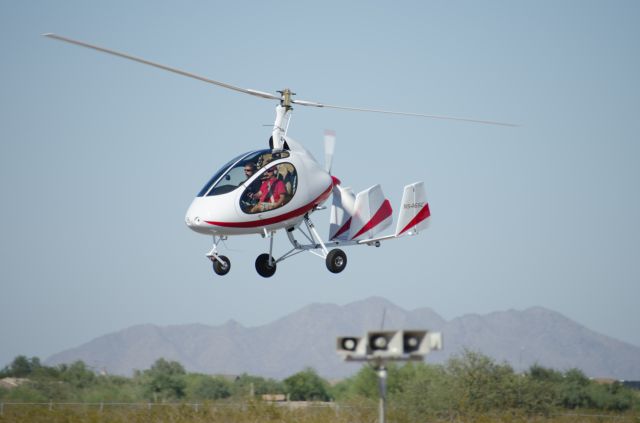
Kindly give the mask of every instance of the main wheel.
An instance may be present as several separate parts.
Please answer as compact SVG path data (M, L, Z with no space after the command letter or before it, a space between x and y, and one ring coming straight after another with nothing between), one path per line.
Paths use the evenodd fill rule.
M217 257L219 260L214 259L213 262L213 269L216 274L221 275L219 276L226 275L229 271L231 266L229 258L223 255L221 255Z
M275 261L269 266L269 259L270 257L268 253L265 253L258 256L255 262L255 266L256 270L260 276L267 278L273 276L276 270L276 265Z
M333 273L339 273L344 270L347 264L347 259L346 255L342 250L338 249L332 249L328 254L326 258L326 265L328 270Z

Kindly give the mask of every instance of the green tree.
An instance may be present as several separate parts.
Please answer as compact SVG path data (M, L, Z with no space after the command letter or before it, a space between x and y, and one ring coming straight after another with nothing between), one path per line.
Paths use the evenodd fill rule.
M543 367L537 364L534 364L529 368L528 375L531 379L544 382L558 383L562 381L563 377L562 373L555 370Z
M140 385L136 383L134 379L121 376L110 375L96 376L96 383L90 389L86 389L82 392L82 396L81 400L85 402L95 403L102 402L118 402L127 403L140 401L144 399Z
M346 381L347 388L345 390L346 396L350 398L357 397L363 397L371 399L375 399L379 397L378 378L376 372L372 366L365 365L352 377Z
M219 376L216 377L202 374L189 374L186 380L187 384L186 393L189 398L196 400L213 400L226 398L231 396L233 391L233 386L231 382Z
M518 383L512 368L506 364L497 364L490 358L479 353L466 350L461 356L452 358L447 362L446 371L451 380L451 394L456 401L458 410L462 412L483 412L491 410L502 410L514 408L518 401Z
M379 381L378 370L369 365L365 365L353 376L337 384L331 391L335 393L335 397L341 399L350 399L360 397L371 399L375 399L379 398ZM399 395L406 389L407 383L415 376L415 367L411 364L400 366L394 363L390 363L386 365L387 377L387 395Z
M311 368L306 368L306 369L287 378L283 381L287 394L289 394L291 400L298 401L327 401L330 399L329 394L329 386L327 381L318 376L315 370Z
M183 398L185 395L186 384L185 379L186 371L180 363L173 361L168 361L163 358L159 358L150 368L142 373L144 391L147 397L157 401L163 401Z
M590 406L591 402L588 393L588 387L590 383L589 379L584 374L580 369L570 369L564 373L563 379L560 384L560 400L562 405L566 408L574 409L577 408L586 408Z
M562 373L555 370L543 367L537 364L533 364L528 371L519 378L518 395L518 406L527 413L532 414L542 414L547 415L559 405L559 386L563 379Z
M405 411L408 421L424 421L428 417L433 418L444 413L452 414L453 410L453 398L450 394L451 388L448 378L442 366L409 363L399 370L399 375L403 385L393 393L392 403L398 404L399 408Z
M273 379L260 377L261 376L253 376L245 373L236 378L233 384L233 390L234 394L241 397L245 397L252 394L257 395L283 393L285 389L282 383Z
M20 356L15 357L11 364L7 367L4 368L0 374L4 377L10 377L25 378L31 375L35 371L42 367L39 358L33 357L30 359L23 355L18 355Z
M96 376L94 372L88 368L83 361L77 361L68 366L65 365L61 366L61 380L69 384L74 388L79 389L84 389L96 384Z
M629 410L633 405L633 392L629 389L625 388L621 383L617 382L609 384L600 384L591 382L587 389L587 393L591 407L602 410L620 412Z

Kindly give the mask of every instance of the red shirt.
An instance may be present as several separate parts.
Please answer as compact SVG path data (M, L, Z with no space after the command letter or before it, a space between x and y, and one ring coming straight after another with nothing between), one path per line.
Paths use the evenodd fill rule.
M286 194L286 188L283 182L277 178L273 178L262 182L260 189L261 195L259 201L262 202L267 202L274 203L280 200L281 195Z

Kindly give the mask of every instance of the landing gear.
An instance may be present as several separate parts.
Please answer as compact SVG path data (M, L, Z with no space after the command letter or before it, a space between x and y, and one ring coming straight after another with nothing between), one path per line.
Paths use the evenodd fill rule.
M230 270L231 265L229 258L223 255L219 255L217 248L218 244L227 238L223 236L213 236L213 244L212 249L205 256L210 259L212 263L213 269L216 274L222 276L227 274Z
M226 275L229 271L231 266L229 258L223 255L219 255L216 259L213 259L213 269L215 273L221 276Z
M264 228L261 236L269 239L269 247L268 252L259 255L255 261L255 268L258 274L265 278L271 278L276 272L278 263L297 254L307 251L323 259L328 270L335 274L341 273L347 267L347 256L341 248L328 249L332 247L354 245L364 243L371 245L376 241L337 241L323 242L309 217L305 214L303 221L286 229L286 234L292 245L291 249L282 256L274 257L273 247L275 231ZM229 258L218 253L218 244L226 239L226 236L214 236L212 249L205 255L212 263L214 272L221 276L226 275L230 270L231 266ZM308 243L301 243L292 235L295 230L299 231L308 241Z
M256 258L255 265L256 270L260 276L267 278L273 276L276 270L276 266L275 259L267 253L263 253ZM271 264L269 263L271 260Z
M347 259L346 255L342 250L338 249L332 249L327 255L325 260L327 269L333 273L339 273L344 270L347 264Z

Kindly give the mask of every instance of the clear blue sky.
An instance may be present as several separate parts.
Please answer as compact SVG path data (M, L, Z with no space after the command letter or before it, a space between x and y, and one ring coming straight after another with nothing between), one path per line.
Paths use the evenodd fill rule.
M636 1L439 1L207 2L126 1L90 2L2 1L0 9L0 366L19 354L43 357L135 324L223 323L232 318L247 326L264 324L313 302L347 303L377 294L407 309L429 306L448 320L464 314L541 306L553 309L597 332L640 346L640 188L640 118L640 4ZM418 237L388 243L381 248L348 248L349 265L342 275L329 274L320 258L305 253L283 263L272 279L259 278L254 269L254 258L269 247L259 236L228 240L226 254L233 260L230 275L215 277L205 256L211 240L188 230L182 219L193 197L218 166L242 152L266 146L276 104L42 37L43 32L54 32L130 53L244 87L268 91L291 87L301 99L337 104L499 120L524 124L516 129L421 119L296 108L289 133L322 159L322 131L334 128L338 139L333 173L357 191L380 182L396 210L404 183L425 180L433 216L430 229ZM328 212L313 216L323 235L328 231ZM276 252L289 249L285 236L276 237Z

